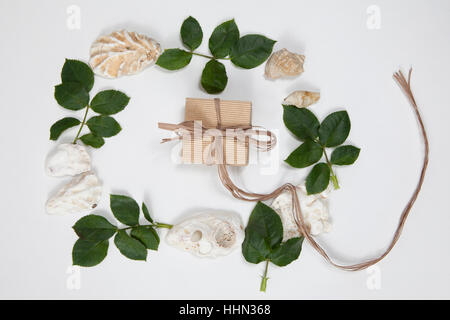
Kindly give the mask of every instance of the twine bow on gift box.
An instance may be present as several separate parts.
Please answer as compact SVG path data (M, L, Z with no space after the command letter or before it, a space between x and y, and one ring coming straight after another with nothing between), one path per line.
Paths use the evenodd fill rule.
M225 164L223 138L232 138L247 144L260 151L269 151L277 144L276 136L270 131L262 127L249 125L222 126L220 107L220 99L215 98L214 103L216 111L217 120L217 124L216 128L205 128L200 121L191 120L182 122L178 124L162 123L158 123L159 128L165 130L173 131L176 135L175 137L162 139L161 143L177 140L186 139L191 139L197 137L211 138L211 141L204 151L204 165Z

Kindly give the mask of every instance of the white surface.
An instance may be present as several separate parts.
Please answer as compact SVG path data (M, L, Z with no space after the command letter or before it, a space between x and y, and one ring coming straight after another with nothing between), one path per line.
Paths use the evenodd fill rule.
M55 1L0 1L0 26L2 43L0 88L2 119L0 129L1 157L0 298L275 298L450 298L450 235L448 141L449 135L450 1L233 1ZM306 243L299 260L284 268L270 267L267 294L257 292L263 267L246 263L238 251L220 260L198 260L163 243L157 253L151 252L147 263L128 260L121 255L111 242L108 256L98 267L80 270L80 289L70 289L71 250L76 237L71 227L80 216L55 217L45 214L44 205L48 195L67 180L47 177L44 171L44 159L56 144L48 139L51 124L70 112L58 107L53 97L53 86L60 82L59 73L66 57L87 61L90 45L98 35L120 28L138 31L158 39L164 48L181 46L178 34L181 23L189 14L200 20L205 36L200 51L207 52L207 39L215 26L229 18L235 18L242 34L257 32L278 40L275 49L287 48L306 55L305 74L293 80L266 81L262 76L264 65L249 71L238 69L226 62L230 82L220 98L253 100L253 123L278 130L280 165L277 175L261 175L259 165L242 169L236 182L254 191L270 191L283 182L299 183L309 171L290 168L281 161L299 144L284 128L280 103L292 90L321 90L321 101L312 108L320 118L342 106L348 110L352 121L351 141L363 149L356 165L337 170L342 189L331 194L330 207L333 231L320 239L332 256L343 262L354 263L378 253L388 245L402 209L416 184L422 157L422 145L412 110L392 79L392 72L414 66L413 86L430 137L431 157L427 179L398 244L374 272L379 275L380 290L370 290L371 274L365 271L352 273L333 269ZM108 139L103 149L91 151L94 167L107 189L97 211L109 217L107 193L129 193L139 201L145 199L156 219L170 224L200 209L224 209L239 212L245 222L254 204L234 200L221 185L213 167L175 165L170 160L171 145L158 143L167 133L157 129L157 121L177 123L183 119L184 97L208 97L198 86L204 59L195 56L187 69L173 73L152 67L139 75L111 81L97 77L92 93L110 87L125 91L131 98L129 106L116 117L124 129L118 136ZM74 4L81 8L81 29L69 30L66 26L67 8ZM377 5L381 11L381 29L367 29L367 7ZM73 128L59 140L67 141L76 133Z

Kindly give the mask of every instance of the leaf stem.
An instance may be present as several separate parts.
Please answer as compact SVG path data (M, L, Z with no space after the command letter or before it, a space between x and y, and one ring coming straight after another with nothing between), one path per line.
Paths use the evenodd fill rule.
M126 230L131 229L138 226L147 227L164 228L170 229L174 226L170 224L168 224L156 222L153 223L148 225L139 225L126 227L118 230Z
M194 52L190 52L194 55L195 55L210 59L216 59L212 56L206 55Z
M335 190L339 189L340 188L337 177L334 172L332 168L332 166L331 162L330 162L326 152L325 147L323 147L323 151L325 156L326 161L331 173L331 180L333 184Z
M267 282L269 278L267 277L269 262L270 264L270 260L266 260L265 270L262 279L260 287L260 291L262 292L266 292L267 284Z
M73 144L76 144L76 142L78 139L84 125L85 125L87 116L90 106L88 105L86 106L86 110L84 116L84 117L81 124L76 136L73 142Z

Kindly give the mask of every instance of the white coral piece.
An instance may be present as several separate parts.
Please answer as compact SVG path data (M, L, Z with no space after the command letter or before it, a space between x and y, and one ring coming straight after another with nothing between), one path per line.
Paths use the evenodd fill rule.
M87 172L75 177L66 185L47 201L46 208L47 213L56 215L81 213L89 211L96 207L100 199L102 192L102 187L96 175L91 172Z
M91 170L91 160L89 155L85 147L75 144L60 144L52 154L48 158L46 162L46 171L49 176L59 177L64 176L74 176L87 171Z
M271 55L266 64L265 69L265 74L266 78L271 79L275 79L288 76L297 76L303 73L304 69L303 68L305 57L304 55L293 53L285 49L281 49Z
M89 63L96 74L108 78L116 78L125 75L130 75L138 73L147 67L155 63L160 55L162 51L159 43L152 39L139 33L122 30L117 31L105 36L100 36L91 46Z
M320 93L318 92L314 92L299 90L293 92L283 100L283 105L293 105L299 108L304 108L309 106L317 102L320 98Z
M331 189L329 188L320 194L308 195L304 184L301 185L297 186L297 191L304 220L312 235L316 235L332 231L331 230L331 225L328 220L329 216L328 209L328 202L327 198ZM292 195L288 192L284 192L277 197L273 202L271 206L280 216L283 226L284 233L283 238L283 242L291 238L300 236L300 233L294 219L292 204Z
M203 212L188 219L172 227L167 234L166 239L167 243L177 248L190 253L198 257L204 257L215 258L221 256L227 255L240 246L244 237L244 228L240 216L234 213L226 212Z

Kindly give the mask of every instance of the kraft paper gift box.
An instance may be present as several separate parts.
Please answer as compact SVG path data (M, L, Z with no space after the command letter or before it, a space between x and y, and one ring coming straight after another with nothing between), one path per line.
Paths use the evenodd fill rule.
M209 129L218 128L220 118L220 124L223 129L235 126L251 126L251 116L252 106L251 102L228 100L219 100L219 108L215 107L217 102L213 99L186 98L185 113L185 121L201 121L202 126ZM249 154L249 145L248 138L242 139L235 137L229 137L223 136L223 162L228 165L235 166L244 166L248 164ZM195 137L191 136L191 139L182 139L182 163L189 164L205 164L205 150L211 143L213 137L204 135L199 137ZM221 114L216 114L218 109Z

